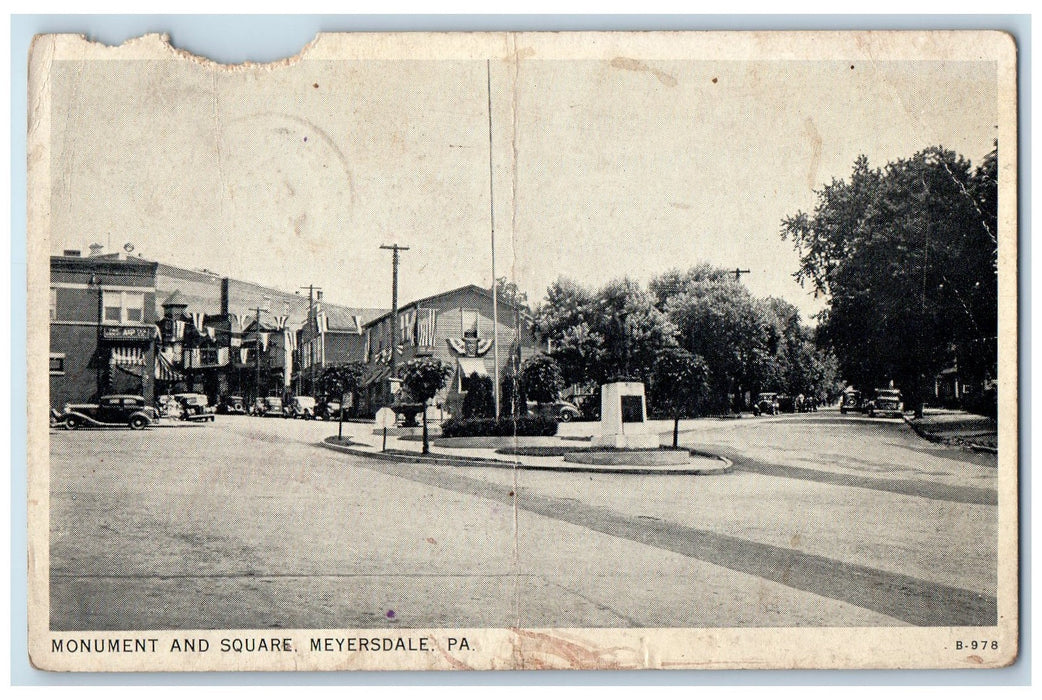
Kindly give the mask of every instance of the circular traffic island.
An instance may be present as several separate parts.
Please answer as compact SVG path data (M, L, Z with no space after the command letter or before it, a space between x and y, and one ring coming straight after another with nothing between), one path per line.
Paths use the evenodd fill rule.
M501 447L495 451L500 454L522 457L562 457L564 462L563 469L578 471L597 471L619 473L655 473L700 474L724 473L731 470L732 463L725 458L682 448L665 447L642 449L616 449L604 447L584 447L558 444L553 446L515 446Z

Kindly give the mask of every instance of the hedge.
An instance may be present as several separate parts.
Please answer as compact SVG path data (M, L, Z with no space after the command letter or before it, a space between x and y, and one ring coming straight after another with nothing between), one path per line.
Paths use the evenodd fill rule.
M516 436L552 436L556 434L558 423L554 416L537 415L512 418L510 417L475 419L459 419L453 418L443 421L441 425L442 437Z

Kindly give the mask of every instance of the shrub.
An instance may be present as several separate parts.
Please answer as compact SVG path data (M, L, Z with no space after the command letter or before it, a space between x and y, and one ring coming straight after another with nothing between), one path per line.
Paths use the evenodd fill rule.
M520 436L552 436L556 434L557 428L557 420L554 416L539 415L513 418L509 417L503 417L499 419L492 418L448 419L442 423L442 437L476 437L493 436L497 437Z
M491 378L472 373L468 381L468 391L463 401L461 411L464 418L487 418L495 415L495 401L493 391L493 383Z

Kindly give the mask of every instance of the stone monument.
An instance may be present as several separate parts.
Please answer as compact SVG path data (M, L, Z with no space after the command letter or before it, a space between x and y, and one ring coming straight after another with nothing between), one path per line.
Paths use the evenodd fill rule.
M645 391L643 382L616 382L602 385L601 390L601 435L593 438L592 443L593 447L606 447L618 449L654 449L659 447L658 435L648 430Z

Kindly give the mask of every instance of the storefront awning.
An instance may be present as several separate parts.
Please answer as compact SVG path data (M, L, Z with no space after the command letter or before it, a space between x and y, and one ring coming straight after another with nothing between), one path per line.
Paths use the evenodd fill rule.
M485 377L489 376L483 360L481 358L465 357L460 357L458 360L460 371L462 375L469 378L472 374L476 374L480 377Z
M182 381L184 378L183 374L177 371L168 359L161 353L157 353L156 357L155 378L159 380L169 382Z

